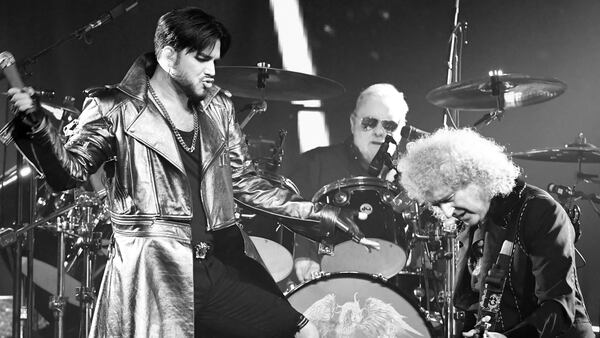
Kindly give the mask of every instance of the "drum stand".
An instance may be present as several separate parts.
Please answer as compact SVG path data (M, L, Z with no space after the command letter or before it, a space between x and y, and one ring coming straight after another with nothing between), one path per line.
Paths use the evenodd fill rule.
M446 260L446 275L444 287L444 320L444 337L449 338L457 337L457 320L463 320L462 315L465 315L461 312L457 312L453 304L454 289L456 277L457 251L458 245L457 239L458 227L457 223L452 225L443 227L443 231L446 242L446 250L444 257Z
M49 307L52 311L54 320L54 338L60 338L64 337L64 315L66 304L66 298L64 294L65 254L65 247L66 231L68 228L68 222L59 217L57 220L57 231L59 235L58 243L57 264L57 287L56 295L50 296Z
M79 336L84 338L89 336L95 298L95 290L93 284L93 268L96 251L100 249L101 245L101 233L92 231L99 222L99 218L94 215L93 207L97 207L100 203L94 196L90 197L84 193L76 198L77 205L81 206L82 214L78 215L80 223L76 231L78 238L76 244L77 254L67 262L67 271L71 268L79 256L83 255L83 274L82 279L83 285L76 289L76 297L80 303L80 323Z
M76 289L76 296L80 303L81 318L80 321L80 337L84 338L89 336L93 311L93 307L95 300L95 289L92 283L92 279L93 267L95 259L95 252L100 248L101 234L100 232L92 232L84 236L82 244L83 252L83 286Z

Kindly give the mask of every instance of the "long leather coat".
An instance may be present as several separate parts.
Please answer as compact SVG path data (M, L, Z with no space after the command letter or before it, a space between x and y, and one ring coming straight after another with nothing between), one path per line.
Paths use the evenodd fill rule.
M82 183L103 165L106 173L106 188L114 235L114 241L94 313L91 337L193 337L193 282L190 221L193 212L190 188L175 138L167 122L147 96L147 78L152 75L157 66L154 55L148 54L137 59L120 84L93 91L85 102L78 126L66 145L62 143L56 130L46 120L25 138L17 136L17 142L41 168L51 186L58 190L68 189ZM214 85L199 106L200 142L202 160L201 197L205 210L208 231L236 225L234 195L239 201L265 209L270 212L305 219L319 220L323 211L288 190L274 187L270 182L256 175L251 161L248 156L244 137L234 119L234 109L227 93ZM332 229L321 226L316 221L293 230L318 240L330 235ZM252 256L253 246L245 235L246 253Z

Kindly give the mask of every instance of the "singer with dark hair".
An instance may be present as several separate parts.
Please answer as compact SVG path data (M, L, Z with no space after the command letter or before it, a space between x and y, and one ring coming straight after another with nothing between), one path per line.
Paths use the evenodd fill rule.
M401 183L411 197L428 204L447 225L457 224L459 230L458 237L460 244L454 300L454 305L468 313L465 323L465 336L473 336L478 330L473 329L475 322L489 315L489 337L594 337L578 282L575 262L574 229L564 209L546 191L525 183L519 178L520 170L506 155L503 147L469 129L440 129L430 136L414 142L399 162L398 169L401 173Z
M393 144L386 144L386 135L390 143L401 143L400 133L406 122L406 116L409 109L403 93L397 90L393 85L385 83L378 83L369 86L360 93L356 101L355 107L349 117L351 134L344 142L325 147L318 147L302 154L299 160L288 170L283 173L296 184L304 196L309 198L322 187L339 179L358 176L386 176L388 169L384 165L383 156L387 153L382 149ZM296 236L294 252L294 264L296 277L300 283L310 279L312 275L320 270L320 263L321 257L318 253L317 244L299 236Z
M103 165L106 175L106 187L114 238L94 314L91 337L262 337L319 336L316 327L290 305L263 266L254 246L235 218L234 196L244 202L277 214L320 221L314 226L298 226L293 229L316 240L328 237L336 226L347 230L352 238L372 248L378 247L364 238L352 218L353 211L309 202L287 190L275 187L255 173L240 126L236 123L230 93L214 85L215 63L228 51L230 35L224 26L212 16L197 8L184 8L166 13L159 19L155 37L155 50L138 58L119 84L91 91L74 133L65 145L32 96L33 88L10 88L11 102L19 110L20 124L15 137L20 146L33 150L33 161L40 165L50 185L59 191L82 183Z

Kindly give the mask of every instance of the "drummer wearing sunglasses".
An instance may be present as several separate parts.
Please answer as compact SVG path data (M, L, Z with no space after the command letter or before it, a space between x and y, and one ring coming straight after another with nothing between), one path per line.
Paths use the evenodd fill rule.
M325 185L340 179L361 176L368 176L369 165L388 135L392 136L396 142L400 142L400 132L406 121L406 115L409 109L402 92L398 91L393 85L385 83L378 83L370 86L361 92L357 99L354 110L350 114L349 118L351 134L344 142L314 149L302 154L300 159L286 175L297 185L305 196L311 196ZM296 276L299 283L309 280L316 273L320 271L320 264L321 258L318 254L317 245L297 235L296 238L294 256Z
M397 91L392 85L378 84L370 87L359 96L354 112L350 115L350 121L353 143L358 149L362 157L362 164L366 169L385 140L386 135L391 135L398 143L400 140L400 129L404 126L406 122L405 118L408 107L404 99L403 93Z

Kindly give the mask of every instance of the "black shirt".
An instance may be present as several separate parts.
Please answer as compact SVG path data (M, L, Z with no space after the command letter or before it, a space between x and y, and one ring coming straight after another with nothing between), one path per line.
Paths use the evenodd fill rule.
M192 238L193 242L204 242L212 244L214 240L212 234L205 229L207 225L205 212L200 193L202 163L199 136L196 141L196 147L192 153L186 151L177 141L180 153L187 177L192 199L192 218L191 222L192 234ZM194 131L186 132L178 130L182 137L186 145L191 145L193 138Z

